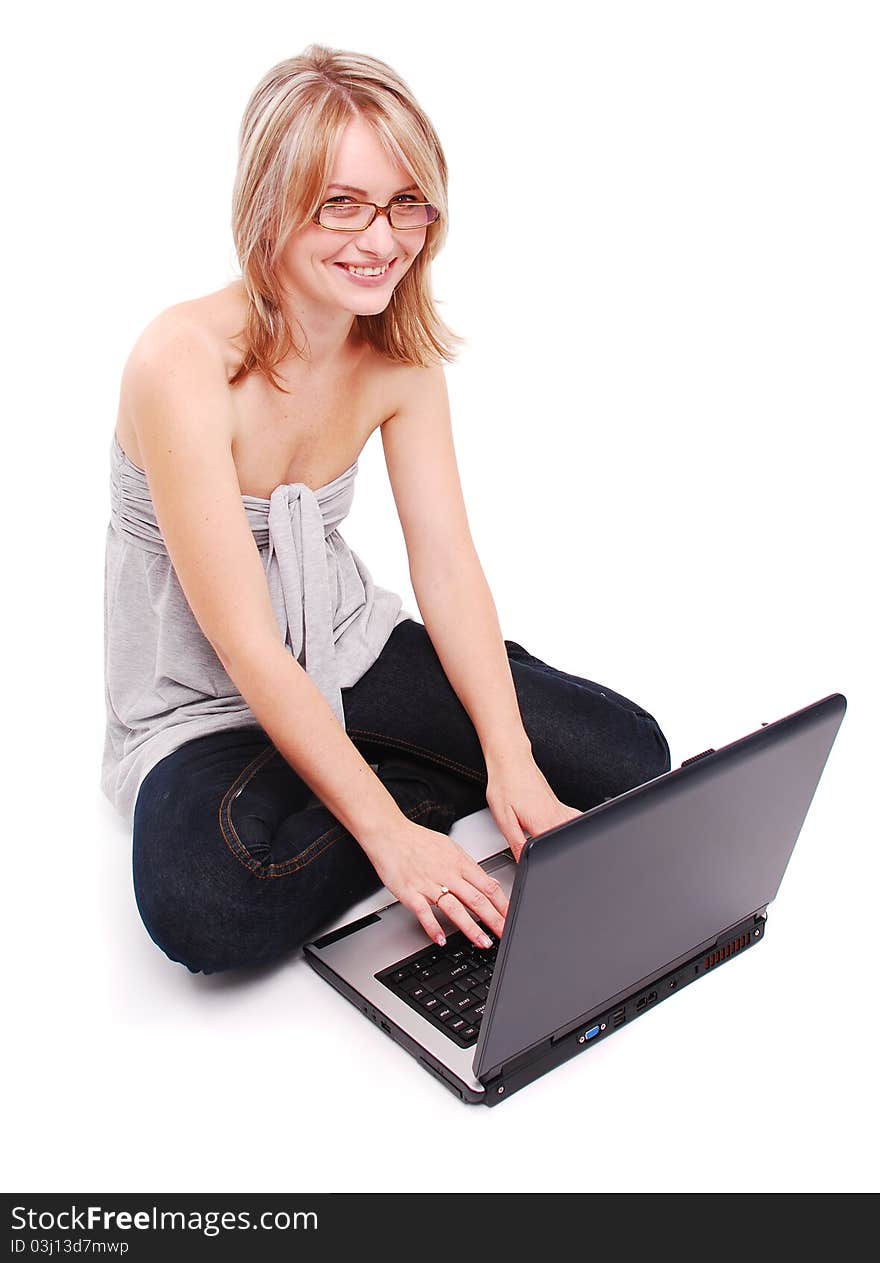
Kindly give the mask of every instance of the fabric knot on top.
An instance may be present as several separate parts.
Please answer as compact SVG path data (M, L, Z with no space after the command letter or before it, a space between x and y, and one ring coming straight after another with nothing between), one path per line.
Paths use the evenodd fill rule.
M332 482L316 491L301 483L279 485L270 497L267 516L268 548L266 571L272 606L285 643L327 699L340 722L345 725L335 652L336 615L339 593L335 551L327 538L350 510L357 462Z

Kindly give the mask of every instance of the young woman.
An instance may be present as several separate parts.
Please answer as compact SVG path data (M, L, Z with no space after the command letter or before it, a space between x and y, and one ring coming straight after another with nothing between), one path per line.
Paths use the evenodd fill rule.
M106 554L105 633L107 729L101 787L132 825L135 894L147 931L170 958L203 973L266 962L291 952L382 884L412 911L431 938L444 941L437 907L476 944L502 933L507 905L501 888L447 835L454 821L487 805L517 859L527 839L669 769L669 747L655 719L632 701L600 685L553 668L501 634L495 607L471 538L454 453L443 365L455 340L431 302L429 267L447 232L447 166L432 125L398 74L374 58L314 46L272 68L255 88L242 122L232 225L243 277L223 290L164 310L142 333L125 364L111 457L111 511ZM379 587L337 530L351 507L358 454L378 427L423 623L401 609L401 597Z

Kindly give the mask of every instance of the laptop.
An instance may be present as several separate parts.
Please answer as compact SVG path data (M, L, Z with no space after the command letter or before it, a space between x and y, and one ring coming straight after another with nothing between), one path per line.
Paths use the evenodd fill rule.
M308 964L462 1101L494 1106L560 1064L594 1046L674 994L760 943L766 934L767 908L776 895L847 707L846 697L836 692L719 749L704 750L677 767L528 840L517 864L508 847L481 862L501 883L510 901L503 934L488 950L477 948L444 916L445 948L430 941L410 911L396 900L303 946Z

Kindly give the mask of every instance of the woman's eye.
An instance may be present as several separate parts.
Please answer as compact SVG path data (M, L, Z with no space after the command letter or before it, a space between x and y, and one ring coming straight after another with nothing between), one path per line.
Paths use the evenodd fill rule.
M339 195L331 197L326 200L331 203L336 203L349 202L354 200L350 198L343 195Z
M413 195L401 195L392 199L395 202L413 202L419 200Z

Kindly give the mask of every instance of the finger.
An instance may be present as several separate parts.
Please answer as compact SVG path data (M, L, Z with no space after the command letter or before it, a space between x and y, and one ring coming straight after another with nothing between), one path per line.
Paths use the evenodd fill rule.
M467 871L462 876L487 897L502 916L506 917L509 907L509 900L500 882L482 869L481 865L475 864L472 871Z
M498 824L515 857L523 849L528 838L522 828L516 812L508 806L503 812Z
M469 914L461 901L456 894L451 891L442 897L442 903L437 905L446 917L458 927L474 945L483 948L491 946L491 942Z
M455 889L459 899L488 930L500 937L504 929L505 922L503 913L498 909L488 895L464 879L462 887Z
M415 915L428 936L440 946L444 946L446 941L444 932L433 913L430 901L425 896L416 896L408 906Z

